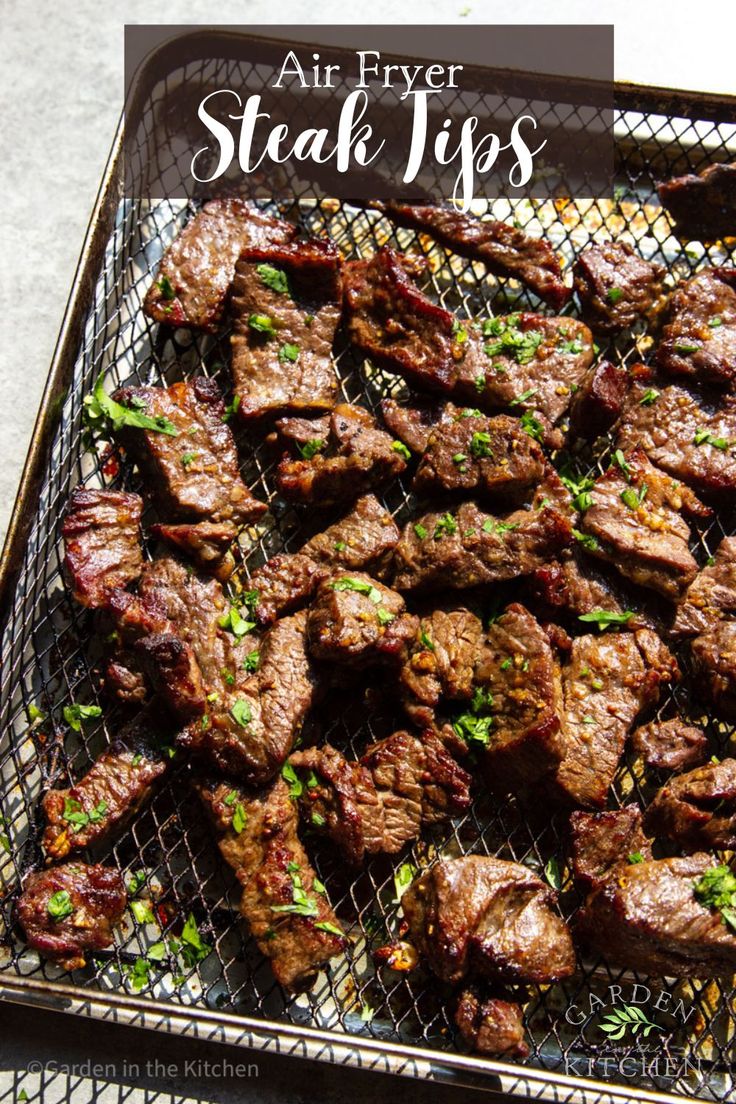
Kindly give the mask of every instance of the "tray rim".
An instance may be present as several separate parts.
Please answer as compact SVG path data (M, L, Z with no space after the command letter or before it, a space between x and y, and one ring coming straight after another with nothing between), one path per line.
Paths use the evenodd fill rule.
M498 1093L537 1099L595 1104L677 1104L698 1098L621 1084L501 1061L282 1022L221 1012L194 1005L183 1005L5 973L0 963L0 1001L23 1004L180 1035L326 1062ZM140 62L118 122L83 241L41 399L0 558L0 634L4 632L29 530L35 518L34 492L42 479L53 435L80 346L83 325L122 193L122 158L126 117L138 105L149 69L162 54L203 39L197 30L173 36L155 47ZM613 82L615 105L634 111L666 102L667 113L736 123L736 96L670 89L627 82ZM246 37L278 46L294 45L289 40L254 34ZM233 32L209 30L204 35L220 42L236 37ZM211 1035L198 1034L211 1025Z

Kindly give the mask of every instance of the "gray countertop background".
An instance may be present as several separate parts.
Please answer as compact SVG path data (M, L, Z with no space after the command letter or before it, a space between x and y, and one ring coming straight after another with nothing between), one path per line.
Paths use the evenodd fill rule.
M123 27L126 22L207 23L303 23L305 7L296 0L282 0L277 9L258 0L213 7L202 0L155 2L128 0L116 3L0 0L0 116L3 138L0 244L0 457L0 540L6 527L84 233L121 107L123 90ZM356 1071L335 1069L273 1056L253 1055L260 1076L248 1079L208 1075L204 1061L247 1061L247 1052L152 1035L140 1030L103 1025L28 1008L0 1005L0 1102L30 1099L173 1104L175 1100L287 1102L367 1102L378 1096L391 1104L411 1095L416 1104L457 1104L479 1095L462 1089L408 1083ZM369 11L354 0L314 0L309 9L314 22L372 22L475 23L616 22L616 77L666 86L733 92L732 36L724 32L732 0L700 0L695 20L690 0L619 0L614 7L593 6L588 0L564 0L552 8L547 0L517 0L512 7L488 0L427 0L415 12L405 9L399 21L394 2L374 0ZM105 1077L85 1077L83 1072L55 1073L54 1063L78 1064L90 1059L107 1064ZM126 1074L126 1063L137 1062L143 1070L156 1059L170 1069L137 1076ZM33 1062L47 1064L46 1073L28 1072ZM198 1076L184 1065L193 1058L200 1063Z

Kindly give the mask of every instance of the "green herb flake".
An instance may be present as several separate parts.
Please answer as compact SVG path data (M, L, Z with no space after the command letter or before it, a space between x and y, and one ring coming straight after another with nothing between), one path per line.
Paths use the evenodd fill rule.
M231 708L230 713L233 718L239 726L246 727L252 719L252 711L249 704L243 699L237 699Z
M145 869L137 869L131 876L127 886L127 890L130 897L135 897L140 891L146 883L147 875Z
M376 605L380 604L382 600L381 592L369 582L352 578L345 577L329 584L332 589L338 592L345 591L353 591L359 593L366 594L371 601Z
M391 613L383 607L379 607L376 612L379 624L383 626L387 625L395 619L395 615Z
M709 327L714 329L722 326L722 318L718 316L714 316L716 317L711 318L708 322Z
M320 930L344 939L344 934L340 928L328 921L321 921L314 924L315 929ZM313 814L313 821L316 814Z
M327 444L326 440L321 438L316 438L307 440L304 444L297 446L301 457L305 460L310 460L318 453L322 451L326 448Z
M470 453L477 459L488 458L492 456L492 451L490 447L491 437L488 432L478 431L473 433L470 444Z
M502 355L512 358L520 365L528 364L537 356L537 352L544 339L542 332L535 330L522 331L519 327L521 318L520 314L513 314L503 318L497 318L484 321L482 331L484 336L497 338L484 346L484 353L490 357Z
M419 635L419 639L422 645L426 648L433 652L435 651L435 645L429 636L423 626Z
M611 626L627 624L634 615L634 611L628 610L621 613L614 612L601 609L597 609L582 615L577 618L582 622L595 624L601 633Z
M392 442L392 450L398 453L407 462L411 460L411 453L407 446L401 441L397 440Z
M247 621L243 618L237 606L232 605L227 613L222 616L218 619L218 626L224 630L231 632L235 637L239 639L251 632L256 626L255 622Z
M75 911L68 891L64 890L59 890L48 899L47 906L47 911L50 918L55 921L60 921L71 915Z
M644 857L641 851L636 851L628 854L627 858L629 863L633 865L639 864L644 862Z
M451 513L445 513L437 521L432 539L438 540L447 535L454 535L457 531L457 522Z
M543 438L544 429L542 423L530 412L525 412L520 419L521 426L524 431L536 441L541 442Z
M411 884L415 876L418 872L418 868L408 861L401 865L394 875L393 881L394 881L395 894L394 903L399 903L405 891Z
M285 362L294 363L298 360L300 349L298 345L291 343L285 343L280 349L278 355L279 361L283 363Z
M304 791L304 784L297 774L295 769L291 763L286 762L282 768L281 774L283 779L289 784L289 798L296 799L301 797Z
M421 523L417 522L413 526L414 531L418 539L423 540L427 537L428 533L427 529Z
M596 537L592 535L584 533L577 529L573 528L572 533L575 540L584 548L590 551L595 551L599 549L600 545Z
M500 667L501 670L508 670L512 665L512 661L511 657L507 657L506 659L501 662Z
M480 688L476 688L471 702L470 709L457 716L453 722L453 729L458 736L470 744L479 744L485 747L489 744L491 731L494 721L492 714L493 704L493 697L491 693Z
M283 270L266 263L263 263L256 266L256 272L264 286L281 294L289 294L289 287L287 275Z
M46 719L46 716L33 702L27 706L27 713L28 719L32 726L34 726L42 722Z
M143 900L136 899L131 901L129 905L131 911L137 923L142 924L151 923L155 923L155 919L148 902Z
M323 827L326 822L324 817L316 811L312 811L310 821L311 819L311 823L317 827Z
M525 403L537 393L537 388L530 388L511 400L510 407L514 407Z
M83 401L85 422L92 431L102 434L119 431L124 428L137 428L176 437L179 432L170 420L162 416L154 418L137 409L123 405L115 400L104 391L104 377L101 373L96 382L91 395L86 396Z
M704 907L720 912L723 923L733 931L736 931L736 877L730 867L724 864L708 869L698 881L694 883L693 891L696 898Z
M170 301L176 298L176 291L170 279L167 275L163 275L157 282L157 286L164 300Z
M711 432L706 429L700 428L695 431L693 442L696 446L706 444L723 451L727 450L730 444L729 440L723 437L716 437Z
M225 409L225 410L222 420L225 423L229 422L238 410L241 403L241 399L240 395L235 395L232 400Z
M242 803L237 803L234 809L231 824L233 831L237 834L241 834L247 823L247 815Z
M556 890L560 890L562 882L562 872L559 860L554 856L549 859L544 868L545 877L550 886Z
M617 287L613 287L607 290L606 297L607 301L613 305L619 302L623 296L624 293L622 289Z
M190 968L200 962L210 954L212 948L201 939L194 916L190 913L182 930L180 952L185 965Z
M644 393L639 401L639 404L647 406L654 404L660 395L659 391L653 388L648 388Z
M676 354L685 356L690 355L699 351L701 347L699 344L684 343L676 344L675 343L674 350Z
M249 652L243 661L242 668L248 672L254 672L258 670L260 665L260 652L257 648Z
M94 705L88 705L71 704L63 707L63 717L67 724L75 731L81 731L83 722L100 716L102 712L101 707Z
M269 315L254 313L249 316L248 321L249 328L270 338L276 336L276 327L274 321Z
M188 470L191 464L195 461L199 454L196 452L185 452L181 458L181 463L184 468Z

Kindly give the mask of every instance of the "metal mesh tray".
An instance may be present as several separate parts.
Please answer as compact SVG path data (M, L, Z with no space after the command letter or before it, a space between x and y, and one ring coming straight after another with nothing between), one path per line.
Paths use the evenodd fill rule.
M716 1100L731 1099L735 993L729 982L667 982L640 978L588 958L570 981L532 989L526 1019L533 1052L524 1066L469 1056L455 1037L448 991L421 970L407 977L374 968L371 953L397 928L396 869L405 862L422 867L439 854L487 853L522 862L541 873L555 858L563 871L561 906L569 917L581 903L564 868L563 822L546 818L541 826L524 818L513 797L499 803L480 796L469 814L427 837L393 863L378 855L352 880L327 848L309 845L315 865L352 942L307 995L289 997L278 987L239 919L233 879L222 863L180 766L124 834L94 855L129 874L144 866L168 907L169 931L191 910L213 951L202 964L176 979L165 961L137 991L129 971L161 933L161 925L126 923L113 948L70 976L26 950L12 916L23 873L41 860L38 798L46 787L80 775L123 722L122 714L105 699L101 721L76 735L62 723L63 704L99 701L92 616L75 605L60 572L60 523L68 493L77 484L138 489L137 475L122 455L84 451L81 404L101 372L110 386L135 381L158 384L205 373L229 388L227 327L214 338L164 331L142 315L141 302L163 250L192 212L186 203L120 200L119 133L94 214L14 515L3 568L3 662L0 683L0 799L4 821L0 831L0 996L163 1029L388 1071L555 1099L674 1099L689 1095ZM680 246L655 200L654 179L735 156L736 115L730 103L623 88L618 91L616 189L613 201L494 201L488 210L550 240L567 265L585 244L602 236L629 241L645 256L666 263L672 281L706 263L733 262L733 247ZM537 300L513 281L499 280L410 231L396 231L382 216L336 201L311 202L297 197L279 209L311 232L331 236L347 256L368 255L384 241L428 255L427 293L463 316L540 308ZM244 479L272 507L264 522L240 533L245 564L251 570L276 551L296 549L309 532L301 513L274 497L272 459L255 430L239 431ZM397 719L380 700L351 701L329 698L318 720L322 736L353 753L391 730ZM615 984L623 1001L636 984L649 986L660 1023L647 1044L632 1035L613 1047L601 1031L598 998L608 1004ZM375 410L382 396L403 388L400 381L361 362L338 339L336 361L343 395ZM687 677L659 711L679 710L706 725L722 754L733 730L710 722L688 691ZM624 761L615 780L613 802L648 801L653 788L633 761ZM736 533L736 518L722 515L694 536L694 552L702 563L725 533ZM640 335L601 350L626 364L647 355L649 339ZM410 489L399 481L383 498L400 523L412 512ZM156 88L147 95L136 122L156 128ZM210 80L211 70L187 61L187 81ZM49 719L34 723L32 704ZM603 457L587 457L592 469Z

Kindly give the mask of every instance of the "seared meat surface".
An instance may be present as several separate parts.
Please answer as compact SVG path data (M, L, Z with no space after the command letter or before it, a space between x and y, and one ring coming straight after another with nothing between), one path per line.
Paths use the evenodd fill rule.
M554 618L569 617L577 621L579 617L600 610L622 615L631 596L623 593L623 587L616 575L605 568L600 569L577 545L537 569L529 579L529 590L536 604L540 604L545 613ZM636 624L636 615L628 623L631 628Z
M485 644L482 624L479 618L467 608L461 606L436 609L418 619L413 638L409 640L399 676L400 690L403 705L412 721L422 728L431 728L435 719L435 711L442 700L462 700L471 699L476 668L482 657Z
M475 674L479 695L478 707L485 701L492 720L486 731L471 722L470 733L479 735L485 743L483 755L483 773L489 789L501 793L515 792L540 780L555 770L564 754L560 733L561 695L559 662L542 627L522 605L512 603L488 629L486 653ZM454 725L458 734L463 736L465 726L462 719Z
M732 390L736 374L736 270L729 268L706 268L679 286L671 298L668 318L656 356L658 366L667 373Z
M412 205L392 200L381 207L396 224L428 234L455 253L483 263L492 274L516 278L555 309L560 309L571 295L562 279L560 263L547 240L533 237L517 227L495 220L482 220L446 207Z
M708 849L732 850L736 845L736 760L728 758L720 762L706 764L672 778L659 790L646 812L644 822L648 834L673 840L683 850L690 852Z
M25 932L28 946L68 971L85 966L85 953L104 949L113 943L115 926L121 921L127 904L127 893L119 871L98 864L91 865L80 862L71 862L31 873L25 880L17 906L17 917Z
M712 704L719 716L729 720L736 719L736 621L721 621L694 639L691 644L691 653L695 677L698 687Z
M729 396L708 396L680 384L664 385L645 371L639 370L630 387L617 437L617 443L625 452L640 446L654 465L701 493L733 497L736 492L736 398Z
M240 476L238 454L231 430L224 420L225 408L219 387L213 379L200 377L188 382L175 383L169 388L147 387L127 387L115 393L116 401L142 408L151 417L167 419L177 435L127 427L117 431L117 437L140 467L162 512L170 519L219 522L243 522L257 519L266 512L267 506L252 495Z
M414 618L405 615L405 603L402 595L363 573L354 573L349 575L334 575L319 584L315 598L308 614L307 629L311 654L317 659L360 666L368 662L396 655L414 632Z
M227 295L234 276L236 261L245 247L272 242L286 242L293 237L295 230L291 225L261 212L252 204L236 199L216 199L207 203L184 227L166 251L144 302L144 311L156 321L172 326L214 331L223 314Z
M607 433L620 415L626 397L627 387L627 376L625 368L605 360L600 360L591 367L574 395L570 408L570 425L572 432L587 440L592 440Z
M138 495L120 492L94 490L77 487L72 491L62 527L65 554L64 569L75 598L81 604L90 608L105 608L111 590L128 587L139 578L143 564L140 529L142 501Z
M472 403L485 410L507 409L540 411L549 422L555 422L568 408L574 387L580 384L593 360L592 337L586 326L571 318L553 318L531 314L516 314L475 323L458 321L451 313L429 301L414 284L403 257L384 247L369 261L349 262L345 276L346 325L349 337L360 350L378 364L405 377L409 383Z
M383 418L391 433L408 447L413 453L423 453L427 447L430 435L446 414L447 404L439 399L427 399L414 396L406 405L391 398L386 398L381 401L381 409Z
M316 419L306 443L290 434L290 422L298 421L300 431L307 419L283 419L276 423L280 442L286 444L293 440L298 456L284 456L278 467L276 481L280 493L290 501L322 507L349 502L368 491L381 486L404 471L406 462L391 436L378 427L372 416L362 407L340 403L328 418Z
M639 585L650 588L674 601L681 596L697 574L697 564L689 549L690 529L682 514L686 512L703 512L701 505L689 490L649 463L642 451L635 451L625 455L617 452L618 459L607 472L597 478L591 492L591 504L580 520L580 529L589 537L584 546L593 555L614 565L622 575Z
M344 950L347 941L297 835L297 810L284 781L279 778L269 789L253 795L227 782L194 783L215 828L221 853L242 886L240 909L262 954L268 958L277 981L287 990L297 992L309 988L332 957Z
M555 911L556 893L526 867L510 862L477 855L438 862L416 879L402 897L402 904L412 940L432 970L441 980L456 984L468 975L482 976L499 983L528 982L544 983L569 976L575 970L575 956L568 927Z
M495 996L484 995L475 987L466 987L460 994L454 1014L454 1020L462 1038L471 1049L481 1054L523 1059L529 1056L530 1051L525 1039L522 1007L518 1003Z
M470 805L470 777L445 750L440 740L429 731L420 738L405 731L399 731L367 748L359 761L350 761L330 745L292 753L289 763L303 780L298 787L300 810L305 821L314 830L328 836L352 865L359 865L367 854L381 853L394 854L419 836L421 828L464 812Z
M238 415L246 419L269 415L330 410L335 405L337 394L337 380L332 359L332 348L335 331L340 318L340 255L332 243L314 239L278 246L245 250L238 261L233 288L234 331L231 338L233 375L236 395L240 399Z
M317 562L351 570L370 570L375 575L382 576L383 568L399 539L399 530L392 517L373 495L369 494L357 500L350 511L341 519L307 541L300 551Z
M572 540L572 522L552 504L535 510L519 510L501 519L485 513L473 502L465 502L454 512L425 514L406 525L394 553L395 573L394 584L399 590L432 589L445 588L460 590L530 574Z
M691 636L705 631L722 619L736 613L736 538L726 537L721 541L711 562L698 573L678 605L674 625L674 632L678 635Z
M717 910L712 910L698 900L694 889L706 873L714 867L712 856L702 853L689 856L622 864L613 867L609 875L588 897L577 924L577 932L581 939L612 963L653 976L706 978L732 975L736 967L736 933L726 924Z
M640 257L626 241L590 244L578 256L573 267L574 287L580 301L584 319L593 329L606 333L617 333L632 326L639 321L654 322L664 303L663 278L666 270L663 266Z
M563 713L561 730L562 758L554 777L554 785L545 787L547 792L566 802L590 808L601 808L604 804L630 730L637 717L646 706L656 703L662 686L674 680L679 673L675 659L654 632L646 629L636 631L577 637L573 642L569 661L562 670Z
M150 527L151 533L188 557L201 569L211 573L224 582L232 575L236 565L231 549L237 537L237 526L232 522L215 522L203 521L197 523L155 524Z
M673 219L677 233L684 240L714 241L724 237L736 235L736 163L717 163L708 166L699 174L686 174L658 184L657 189L661 203Z
M523 428L519 419L504 415L489 417L471 408L461 409L447 403L443 418L430 433L413 484L414 491L425 495L462 494L492 501L514 504L523 500L537 485L544 475L545 461L541 446Z
M298 609L309 601L314 594L320 582L328 576L330 569L301 553L283 553L275 555L253 573L249 583L258 596L254 608L254 613L260 625L267 626L285 614Z
M598 886L604 882L614 867L628 863L632 864L651 859L651 843L643 831L641 812L637 805L628 805L621 808L594 813L575 810L570 817L571 841L571 863L573 875L576 882L589 889Z
M686 723L678 717L663 721L655 721L636 729L631 738L631 745L635 752L641 756L646 765L658 769L674 771L699 765L705 761L708 756L708 740L702 729Z
M44 849L53 860L63 859L73 851L78 851L96 843L118 829L148 801L155 782L166 772L168 761L156 746L156 736L139 722L134 722L121 735L95 762L86 774L70 787L50 790L43 796L42 805L47 823L43 839Z

